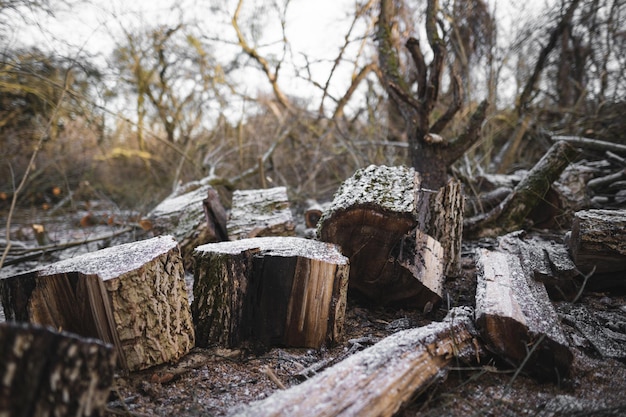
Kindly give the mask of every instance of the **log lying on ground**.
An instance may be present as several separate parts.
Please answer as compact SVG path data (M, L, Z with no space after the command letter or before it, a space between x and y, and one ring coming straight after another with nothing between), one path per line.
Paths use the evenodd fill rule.
M580 289L581 280L576 280L580 273L571 259L566 245L545 239L529 236L523 231L517 231L498 238L498 248L518 256L527 276L532 277L536 280L544 283L551 299L572 301L577 295Z
M275 393L268 398L231 411L231 417L261 416L288 416L292 417L307 416L392 416L418 394L422 392L435 381L445 376L447 365L458 360L471 361L477 354L470 308L454 308L443 322L436 322L423 327L401 331L350 357L299 385Z
M48 328L26 324L0 323L0 416L24 417L41 416L87 416L102 415L108 398L113 381L115 365L115 352L112 346L97 340L85 339L69 333L60 333Z
M348 261L334 245L295 237L266 237L203 245L196 249L196 265L192 309L196 331L197 345L203 347L215 344L226 347L235 347L248 344L255 349L261 349L276 345L319 348L325 343L333 343L342 337L349 269Z
M184 280L184 272L180 255L176 242L171 236L164 236L112 247L55 263L41 269L0 280L0 289L4 310L8 320L37 323L72 332L82 336L98 338L115 346L119 364L123 370L133 371L176 360L189 351L194 345L193 323Z
M578 151L565 142L557 142L550 149L514 189L507 198L487 214L468 219L465 223L465 233L467 237L474 238L489 236L494 236L520 229L524 222L532 211L536 207L544 200L553 182L557 179L568 164L578 155Z
M575 213L571 235L569 239L569 249L575 264L583 273L588 273L593 270L597 273L602 273L620 271L626 271L626 210L588 210Z
M556 313L543 284L526 275L517 256L507 253L482 249L478 252L478 278L476 296L476 321L486 346L515 367L524 366L524 370L540 378L556 380L568 374L573 357Z
M202 244L227 240L226 222L227 218L226 212L220 201L217 191L210 186L198 181L184 185L154 208L147 216L151 228L155 234L168 234L173 236L179 243L185 267L189 269L193 264L193 249Z
M270 189L248 190L238 190L233 193L231 213L227 223L228 236L230 240L235 240L256 237L281 236L295 236L295 225L290 208L286 187L276 187Z
M412 168L372 166L358 171L342 184L329 208L320 220L318 233L321 240L338 244L344 254L350 258L350 287L363 294L373 302L383 304L398 302L411 303L425 309L440 301L442 284L446 274L455 274L459 267L463 203L459 183L451 182L439 191L425 190L420 185L420 176Z

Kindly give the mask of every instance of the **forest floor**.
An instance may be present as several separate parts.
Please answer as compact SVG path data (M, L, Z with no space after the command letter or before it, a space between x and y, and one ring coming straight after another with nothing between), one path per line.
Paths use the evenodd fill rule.
M395 332L441 320L451 307L463 305L473 306L476 281L473 249L490 242L466 242L464 246L462 275L448 279L445 285L444 303L427 315L411 309L368 307L349 295L343 342L335 346L318 350L309 349L275 348L260 354L236 350L195 348L177 363L159 366L143 371L116 377L106 412L107 416L225 416L238 407L299 383ZM420 393L397 415L406 416L626 416L626 364L618 360L601 356L586 337L564 320L563 325L574 354L574 361L569 375L556 382L539 381L490 357L473 364L459 363L449 369L448 374ZM51 241L83 240L120 230L117 226L99 225L82 228L78 225L84 213L55 217L39 217L31 212L15 216L11 234L25 245L33 245L32 223L44 223ZM611 314L612 323L600 323L610 329L611 335L626 342L626 290L612 291L585 292L577 302L594 312ZM0 270L0 278L64 258L97 249L104 243L110 245L147 237L138 232L63 250L23 263L8 266ZM557 312L566 311L568 302L554 302ZM189 274L188 285L193 283Z

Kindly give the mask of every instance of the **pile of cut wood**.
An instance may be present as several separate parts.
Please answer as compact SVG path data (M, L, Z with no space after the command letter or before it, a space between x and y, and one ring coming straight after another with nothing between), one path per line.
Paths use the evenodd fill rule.
M0 365L0 414L35 415L54 406L11 394L30 384L36 385L58 374L69 375L78 362L66 358L81 357L76 379L53 378L76 395L77 404L64 405L55 415L88 415L101 406L113 372L130 372L178 360L195 346L239 347L256 353L274 346L318 348L341 341L348 293L367 304L402 306L428 313L442 304L444 279L460 272L464 201L460 182L452 180L439 190L423 189L419 173L404 167L371 166L358 171L343 184L317 222L317 239L298 238L285 187L235 192L229 218L214 189L202 184L172 195L150 214L154 232L172 234L97 251L0 281L0 291L6 317L12 322L0 325L0 351L5 359ZM480 362L488 352L541 379L558 380L570 372L573 355L552 300L565 300L571 308L567 316L584 328L590 319L573 305L585 285L611 285L626 269L626 210L583 210L575 213L567 242L539 240L519 230L500 237L496 243L475 252L479 272L474 305L451 308L445 320L424 327L398 332L297 386L261 401L232 410L235 415L391 415L444 374L451 361ZM46 358L50 364L40 366L23 378L14 377L30 357ZM184 265L193 264L193 294L186 285ZM15 321L48 326L46 330L18 325ZM610 354L626 359L625 351Z

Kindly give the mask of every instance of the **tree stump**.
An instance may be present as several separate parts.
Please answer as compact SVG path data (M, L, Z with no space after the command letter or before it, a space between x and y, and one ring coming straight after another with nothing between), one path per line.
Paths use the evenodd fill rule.
M111 345L107 345L98 340L87 339L65 332L59 333L48 328L20 323L0 323L0 403L0 416L23 417L56 416L87 416L102 415L108 398L113 381L115 364L115 352Z
M218 192L209 185L198 182L187 184L169 196L159 204L148 214L147 218L154 233L171 235L178 241L185 268L190 269L193 264L193 249L202 244L227 240L227 233L226 228L227 214L219 198Z
M318 231L321 240L338 244L344 254L350 258L350 287L377 304L411 303L427 310L440 301L444 274L454 273L459 266L463 203L459 183L451 182L437 192L421 188L419 174L410 168L378 166L372 166L358 171L342 184L328 210L323 214Z
M423 327L401 331L354 355L308 380L287 390L279 391L267 398L232 411L230 417L242 417L287 416L291 417L322 416L392 416L418 394L446 375L446 366L456 359L470 361L477 356L478 347L475 343L471 308L454 308L443 322L435 322Z
M180 255L176 242L171 236L163 236L141 241L112 247L55 263L41 269L1 280L0 287L5 314L9 320L37 323L76 333L82 336L98 338L115 346L119 364L123 370L133 371L176 360L189 351L194 345L193 324L184 279L184 272Z
M295 237L265 237L203 245L196 249L196 267L192 308L196 329L197 346L205 347L214 344L227 347L248 345L255 349L262 349L276 345L319 348L325 343L332 343L342 337L349 268L348 261L334 245Z
M597 273L604 273L626 270L626 210L588 210L575 213L571 235L569 239L569 249L575 264L583 273L588 273L593 270Z
M256 237L281 236L295 236L295 225L290 208L286 187L276 187L270 189L248 190L238 190L233 193L230 217L227 223L228 235L230 240L235 240Z
M476 296L476 321L487 347L511 364L516 367L523 365L525 370L540 378L556 380L568 374L573 357L556 313L549 299L543 284L528 277L521 265L518 257L512 254L481 249L477 264L479 269Z

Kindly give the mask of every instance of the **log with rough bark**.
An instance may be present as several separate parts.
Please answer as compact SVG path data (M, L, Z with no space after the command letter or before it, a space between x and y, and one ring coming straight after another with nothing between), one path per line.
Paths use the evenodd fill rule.
M626 271L626 210L586 210L575 213L572 230L569 239L569 249L575 264L584 273L594 272L599 273Z
M478 254L478 278L476 294L476 322L487 347L515 367L524 366L523 370L540 378L556 380L568 374L573 357L558 317L549 299L544 285L528 276L521 265L518 257L512 254L481 249Z
M21 323L0 323L0 416L23 417L54 416L87 416L102 415L108 398L113 381L115 365L115 353L113 347L98 340L87 339L65 332L59 333L49 328Z
M551 188L551 184L558 179L562 172L574 159L578 155L578 151L565 142L557 142L549 150L513 190L501 203L488 213L468 219L465 223L465 233L467 237L474 238L499 235L520 229L525 221L531 213L541 202L550 198L548 192Z
M111 247L58 262L36 270L0 280L0 289L4 311L8 320L37 323L72 332L82 336L98 338L115 346L120 367L124 370L133 371L176 360L189 351L194 345L193 323L184 278L184 272L180 255L176 242L171 236L162 236L142 241Z
M293 417L320 416L391 416L434 382L446 376L446 366L456 360L471 361L477 357L480 348L475 339L471 308L453 308L443 322L435 322L423 327L401 331L350 357L299 385L275 393L266 399L232 410L230 415L239 417L288 416Z
M341 254L335 245L294 237L264 237L203 245L196 249L196 265L192 308L196 332L197 345L203 347L215 344L227 347L248 346L255 349L263 349L276 345L319 348L326 343L333 343L342 337L349 269L348 259Z
M428 309L440 301L442 284L446 274L455 274L459 268L463 202L458 182L452 181L437 191L428 190L421 187L419 174L412 169L401 167L372 166L360 169L339 188L332 203L319 222L318 231L321 240L338 244L344 254L350 258L350 288L364 295L373 302L383 304L400 302L409 303Z
M182 186L153 209L147 216L149 226L155 234L170 234L178 241L181 251L184 265L188 270L193 264L193 249L202 244L227 240L227 234L226 227L227 215L216 190L200 181L186 184Z
M235 240L256 237L281 236L295 236L295 225L290 208L286 187L276 187L270 189L248 190L238 190L233 193L231 213L227 223L228 236L230 240Z

